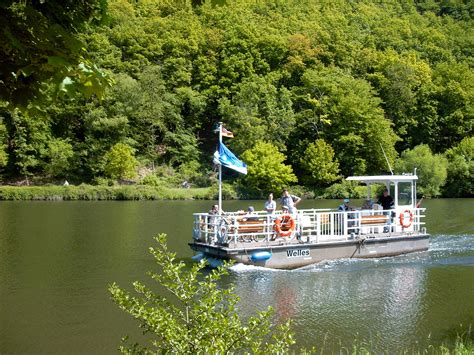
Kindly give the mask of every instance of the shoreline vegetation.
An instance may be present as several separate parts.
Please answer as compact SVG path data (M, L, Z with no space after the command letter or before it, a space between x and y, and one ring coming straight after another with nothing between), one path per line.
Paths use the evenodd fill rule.
M169 200L217 200L218 186L184 188L164 186L136 185L99 185L81 184L64 186L60 185L48 185L18 186L0 185L0 201L96 201ZM291 191L305 199L339 199L347 197L354 199L361 199L365 197L365 187L343 183L333 185L325 189L311 190L301 186L290 187ZM228 200L253 200L264 199L265 196L254 191L244 191L238 186L223 184L223 199Z
M81 200L85 201L136 200L218 200L218 186L216 182L203 185L183 187L169 179L156 179L145 179L141 182L134 182L130 180L125 183L106 179L95 185L83 183L76 185L67 183L63 185L48 183L32 182L32 185L0 185L0 201L68 201ZM313 189L306 186L294 185L288 187L293 193L305 199L337 199L349 197L356 199L366 197L366 187L360 186L352 182L344 181L325 188ZM238 180L232 183L222 182L222 195L224 200L251 200L266 199L267 191L260 191L244 185ZM274 193L279 193L279 189L274 189Z
M54 185L50 184L21 186L0 185L0 201L14 201L18 200L29 201L71 201L75 200L92 201L127 200L216 200L218 196L218 185L184 188L164 184L160 185L132 184L123 185L109 182L109 184L93 185L89 184L71 185ZM306 199L329 198L342 198L348 196L352 198L362 198L366 195L364 186L357 187L352 184L345 183L341 184L335 184L325 189L320 189L316 191L300 186L289 187L294 193ZM222 187L223 199L228 200L240 200L263 199L267 196L261 192L245 189L242 185L223 183Z
M75 200L92 201L121 200L194 200L196 199L209 200L213 197L210 188L190 188L188 189L161 187L141 185L123 185L109 186L81 184L77 186L0 186L0 200L7 201L5 200L15 201L19 200L28 201L71 201Z

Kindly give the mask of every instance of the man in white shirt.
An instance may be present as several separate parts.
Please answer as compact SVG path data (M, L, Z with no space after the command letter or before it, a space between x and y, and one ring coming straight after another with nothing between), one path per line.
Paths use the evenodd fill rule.
M272 215L276 209L276 203L273 199L273 195L274 194L270 193L267 200L264 205L264 208L267 212L267 214Z

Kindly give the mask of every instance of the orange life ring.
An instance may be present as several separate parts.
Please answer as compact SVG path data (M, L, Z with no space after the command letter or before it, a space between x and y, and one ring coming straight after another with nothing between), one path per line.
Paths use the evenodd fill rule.
M403 228L407 228L411 226L413 221L413 214L410 210L406 210L401 213L399 218L400 222L400 224ZM408 213L409 217L409 219L407 223L405 225L405 214Z
M280 216L275 220L274 229L277 234L281 237L290 237L295 228L296 224L296 223L293 217L290 215L285 214L285 215Z

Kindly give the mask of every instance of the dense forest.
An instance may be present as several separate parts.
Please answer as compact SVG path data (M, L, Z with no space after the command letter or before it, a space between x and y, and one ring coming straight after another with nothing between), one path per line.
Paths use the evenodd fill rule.
M178 0L109 0L100 20L87 23L73 38L85 46L87 60L105 73L110 80L103 95L85 95L80 98L57 94L53 83L46 80L40 91L45 97L39 110L30 109L33 104L11 105L18 93L0 96L0 181L7 183L23 180L39 183L69 181L101 184L118 179L131 179L146 184L178 184L185 179L195 186L207 186L216 178L211 158L217 143L216 124L221 121L236 137L225 141L226 145L249 165L249 175L240 177L226 170L226 178L237 187L258 195L290 185L300 185L309 190L329 187L347 175L384 173L389 170L387 160L396 172L411 172L417 166L422 194L434 196L473 196L474 167L473 109L474 89L474 6L471 1L451 0L388 1L264 0L200 1Z

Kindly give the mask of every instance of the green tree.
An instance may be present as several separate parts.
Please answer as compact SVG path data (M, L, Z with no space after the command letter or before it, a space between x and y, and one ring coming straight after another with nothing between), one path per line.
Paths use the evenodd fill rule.
M297 126L294 130L290 141L292 148L292 160L298 162L309 144L319 138L323 139L333 147L344 176L367 173L376 173L387 170L384 156L380 147L382 145L390 161L394 160L396 153L394 145L398 138L392 130L390 121L386 119L380 106L381 102L367 81L355 78L336 67L322 68L318 70L307 70L302 77L303 85L293 89L297 122Z
M416 167L419 179L417 184L419 193L424 196L431 197L435 197L441 195L441 187L445 184L447 176L447 167L448 163L446 158L439 154L433 154L429 147L423 144L417 146L411 150L404 151L401 156L396 162L395 169L400 173L413 172Z
M259 77L255 76L250 78L239 85L238 91L234 96L231 103L228 99L222 99L220 102L219 110L235 134L235 139L233 142L233 147L237 153L242 152L259 141L266 141L271 142L281 151L285 151L288 137L292 130L295 120L290 93L285 87L277 88L270 77Z
M412 148L415 145L413 141L418 142L423 139L424 135L435 132L427 132L423 120L428 121L427 127L431 126L433 131L437 119L436 112L436 103L431 102L431 98L433 87L431 80L431 70L428 63L418 58L415 52L411 52L407 54L401 55L392 50L389 50L384 53L379 55L379 62L377 65L376 73L368 75L369 80L374 84L383 99L382 106L386 114L394 124L395 133L403 139L399 143L402 149ZM421 127L425 128L423 134L419 131ZM427 105L435 106L429 111Z
M437 65L433 74L437 89L434 96L436 100L438 110L439 120L436 125L439 133L436 136L436 142L433 143L433 151L440 152L452 147L459 143L462 138L473 135L474 109L474 73L471 66L466 63L445 62Z
M245 151L242 155L242 159L246 162L248 173L243 179L248 187L252 187L262 192L278 191L291 184L297 182L297 178L294 174L291 166L284 164L285 159L285 155L279 152L277 148L270 143L261 142L257 142L254 147Z
M450 197L472 197L474 194L474 137L466 137L456 146L446 151L445 155L448 160L448 170L447 181L444 190L444 194Z
M129 146L123 143L117 143L106 153L104 158L105 162L105 168L104 168L106 175L112 178L117 179L124 179L133 178L137 175L136 170L138 163L134 156L133 149Z
M444 152L472 134L474 91L472 41L474 29L470 3L458 0L409 2L339 1L334 2L302 1L199 1L59 0L24 1L5 0L0 6L0 108L18 106L31 113L40 108L47 128L25 139L32 149L18 149L19 140L8 127L8 164L4 174L19 174L17 162L32 158L27 170L32 174L46 174L47 165L43 160L50 138L68 140L75 153L71 174L82 180L92 179L103 172L102 156L116 143L125 142L135 149L137 159L148 165L167 164L177 169L188 161L198 161L204 166L215 147L213 125L222 119L236 135L231 147L238 155L259 141L270 142L288 157L297 176L303 181L305 171L300 162L308 145L321 138L333 147L342 175L387 172L381 144L391 164L400 152L424 142L435 153ZM69 100L67 95L51 100L59 92L92 94L106 78L87 59L112 75L117 85L106 90L103 100Z
M167 249L166 238L163 234L155 238L159 247L150 247L150 252L154 257L159 270L147 274L166 291L166 296L159 295L146 285L137 281L133 283L134 289L138 296L131 295L114 283L108 287L114 302L123 310L138 320L145 334L150 335L151 347L124 342L120 348L123 353L177 353L181 354L226 353L250 352L264 354L289 352L289 347L294 341L289 322L276 326L271 323L270 318L272 314L271 308L249 318L246 323L241 320L236 309L239 298L233 293L234 288L223 289L218 287L218 281L228 273L226 266L213 270L203 277L200 272L207 264L203 262L194 265L188 271L183 261L176 262L176 254Z
M71 159L74 155L73 149L71 144L66 140L56 138L49 141L47 146L46 151L43 156L46 161L44 171L52 176L57 177L63 177L67 176L70 169Z
M339 165L337 160L334 160L334 151L332 147L322 139L318 139L313 143L311 143L306 149L300 163L303 168L306 172L306 182L312 185L321 186L327 185L339 179Z
M48 143L51 139L49 122L42 117L35 115L31 115L27 112L22 112L17 110L3 112L3 121L8 133L8 150L9 155L7 171L14 176L19 175L29 183L28 179L40 171L44 166L42 155Z

